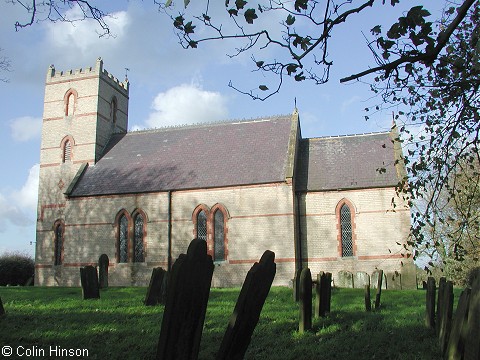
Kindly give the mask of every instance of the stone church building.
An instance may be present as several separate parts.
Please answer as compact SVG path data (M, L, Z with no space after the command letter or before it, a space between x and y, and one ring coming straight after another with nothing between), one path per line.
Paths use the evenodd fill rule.
M395 131L336 137L302 138L299 113L295 110L292 115L128 132L129 83L120 81L104 70L102 60L98 59L94 67L61 73L51 66L48 71L46 81L41 149L36 251L36 284L48 286L79 286L79 267L96 264L103 253L108 257L109 285L147 285L153 267L169 268L193 238L204 239L215 264L212 287L241 286L249 267L268 249L276 253L277 272L274 285L288 285L297 269L308 266L314 275L322 270L332 272L336 283L340 271L371 273L377 269L401 275L406 259L401 256L402 246L407 240L410 224L410 212L398 198L395 212L392 206L396 185L404 172L399 144L392 141L397 135Z

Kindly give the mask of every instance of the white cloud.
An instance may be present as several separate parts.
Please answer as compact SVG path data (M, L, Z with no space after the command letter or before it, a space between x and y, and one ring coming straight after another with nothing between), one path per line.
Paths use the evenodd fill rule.
M12 138L16 141L21 142L25 142L40 137L41 133L42 124L42 120L43 119L29 116L25 116L14 119L10 121L10 126Z
M148 127L161 127L184 124L189 124L222 120L227 118L228 114L226 98L219 93L203 90L199 85L191 84L184 84L170 89L157 95L152 104L153 111L150 115L146 122Z
M36 164L29 170L29 174L27 180L23 186L18 192L14 192L14 197L15 197L20 208L24 211L31 211L35 212L37 208L38 197L39 175L40 165Z

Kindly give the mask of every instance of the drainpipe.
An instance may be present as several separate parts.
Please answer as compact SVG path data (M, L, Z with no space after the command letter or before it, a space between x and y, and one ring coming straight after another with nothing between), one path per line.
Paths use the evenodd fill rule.
M170 271L172 266L172 192L170 189L168 192L168 222L167 224L168 230L167 239L168 237L167 251L168 255L167 264L168 271Z

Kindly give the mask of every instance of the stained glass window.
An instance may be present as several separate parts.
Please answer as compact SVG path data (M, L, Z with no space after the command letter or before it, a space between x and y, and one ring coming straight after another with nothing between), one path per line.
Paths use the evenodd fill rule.
M54 265L61 265L62 261L62 257L63 237L63 226L61 223L56 226L55 230L54 251Z
M138 214L135 218L134 225L134 241L133 245L134 249L134 257L133 261L136 262L144 262L144 248L143 244L144 226L144 220L142 216L143 215Z
M126 216L122 215L119 220L119 261L120 263L124 263L128 261L128 220Z
M217 210L214 215L214 261L221 261L225 260L224 225L224 216L222 211Z
M198 213L197 218L197 238L203 240L207 241L207 218L206 214L204 210L202 210Z
M350 209L347 204L343 204L340 210L341 239L342 247L342 257L346 257L353 256L352 228L351 214Z

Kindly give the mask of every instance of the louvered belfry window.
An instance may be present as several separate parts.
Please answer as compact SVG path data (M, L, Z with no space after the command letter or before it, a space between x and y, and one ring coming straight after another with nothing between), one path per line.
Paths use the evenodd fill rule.
M64 145L64 152L63 161L64 163L71 160L71 142L68 140L67 140Z
M342 249L342 257L348 257L353 256L352 226L351 213L349 206L347 204L343 204L340 210L341 239Z
M207 241L207 218L206 214L204 210L202 210L198 213L197 218L197 238L203 240Z
M55 230L54 251L55 251L54 256L54 265L61 265L62 263L62 257L63 237L63 227L61 223L56 226Z
M128 262L128 220L126 216L122 215L119 220L119 261L120 263L124 263Z
M134 262L144 262L144 248L143 244L144 228L144 220L141 214L139 214L135 217L134 228L134 258Z
M214 261L225 261L225 244L224 239L225 241L224 232L224 216L222 211L217 210L214 215Z

